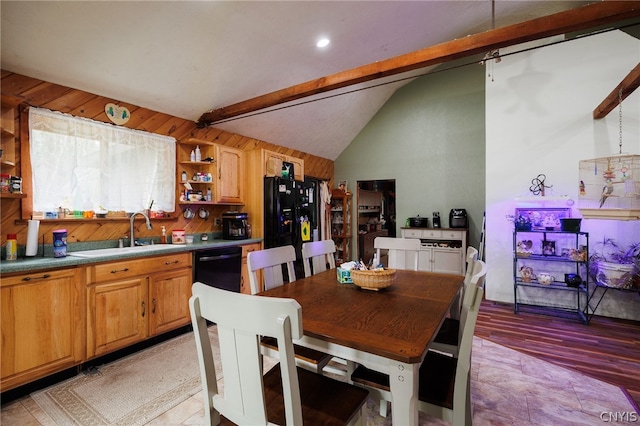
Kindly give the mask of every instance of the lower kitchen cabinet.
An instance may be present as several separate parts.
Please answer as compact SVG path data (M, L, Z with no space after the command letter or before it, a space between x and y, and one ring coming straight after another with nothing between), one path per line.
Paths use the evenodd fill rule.
M80 364L84 358L84 308L82 267L32 273L3 276L1 284L1 378L0 387L5 391L58 371Z
M154 335L177 328L190 322L188 302L191 292L192 277L190 252L180 254L104 263L87 267L87 358L103 355L146 339Z
M91 357L105 354L117 349L122 348L142 340L147 336L146 302L147 298L147 279L145 277L120 280L109 283L90 286L87 291L88 313L87 356Z
M468 235L468 230L465 228L401 228L403 238L419 238L421 242L418 265L420 271L457 274L464 274L466 267L466 254Z
M190 323L191 322L188 301L191 296L192 278L192 273L191 269L181 270L150 276L149 291L150 310L149 317L149 335L152 336L164 333Z
M460 257L462 252L461 248L436 248L422 247L419 253L419 270L442 273L463 274L465 270L461 270Z

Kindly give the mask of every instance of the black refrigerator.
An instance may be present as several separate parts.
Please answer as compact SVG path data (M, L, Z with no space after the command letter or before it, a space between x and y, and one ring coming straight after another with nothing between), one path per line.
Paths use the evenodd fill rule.
M318 228L318 180L306 177L304 181L299 181L278 177L264 177L264 248L270 248L288 245L294 245L297 259L295 265L296 277L304 277L301 248L304 242L313 241L313 230Z

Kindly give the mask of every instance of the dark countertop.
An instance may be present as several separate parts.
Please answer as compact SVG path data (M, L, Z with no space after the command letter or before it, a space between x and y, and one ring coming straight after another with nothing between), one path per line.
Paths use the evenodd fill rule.
M157 256L175 253L181 253L213 248L218 248L258 243L263 240L259 238L239 240L230 240L214 239L207 241L196 241L191 244L165 244L163 248L154 247L154 250L149 252L142 251L136 252L127 251L123 253L114 253L103 256L89 258L77 257L68 255L75 250L67 250L67 256L62 258L55 258L50 255L43 257L41 255L33 257L21 257L14 261L8 261L4 260L0 261L0 275L5 274L38 271L93 264L101 262L142 257ZM96 249L105 248L109 247L96 247Z

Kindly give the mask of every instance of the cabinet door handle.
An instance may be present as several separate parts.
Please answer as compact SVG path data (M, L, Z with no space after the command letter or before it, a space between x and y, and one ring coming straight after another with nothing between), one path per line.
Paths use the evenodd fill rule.
M123 268L125 269L116 270L112 270L111 273L114 274L120 272L126 272L130 269L128 268Z
M175 260L173 261L166 261L165 264L166 265L176 264L179 263L179 260Z
M42 276L36 277L25 277L21 280L24 281L29 281L33 279L46 279L50 277L50 274L43 274Z
M141 302L142 310L142 317L146 316L145 315L146 310L146 306L144 301Z
M152 300L152 314L155 314L156 310L156 300L154 297Z

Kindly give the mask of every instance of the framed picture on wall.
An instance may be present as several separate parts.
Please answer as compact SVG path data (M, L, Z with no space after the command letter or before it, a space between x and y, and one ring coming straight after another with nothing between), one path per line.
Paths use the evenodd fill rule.
M571 217L571 208L516 208L515 216L516 220L519 218L525 218L530 221L532 230L561 231L561 223L560 219L569 218Z

